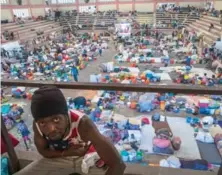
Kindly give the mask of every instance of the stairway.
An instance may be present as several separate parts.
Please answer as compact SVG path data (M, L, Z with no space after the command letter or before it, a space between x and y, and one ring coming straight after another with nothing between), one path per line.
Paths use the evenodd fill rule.
M79 15L77 15L76 18L76 25L80 24L79 23Z
M141 25L142 24L149 24L149 25L154 23L154 18L153 20L154 14L140 13L138 13L136 17L136 21Z
M194 31L198 33L198 35L201 35L201 33L204 37L204 44L208 45L212 45L217 39L221 37L221 33L222 27L220 23L220 19L215 17L207 16L202 16L200 19L193 22L187 25L189 26L185 27L190 31ZM209 31L209 29L211 22L214 26L214 28Z

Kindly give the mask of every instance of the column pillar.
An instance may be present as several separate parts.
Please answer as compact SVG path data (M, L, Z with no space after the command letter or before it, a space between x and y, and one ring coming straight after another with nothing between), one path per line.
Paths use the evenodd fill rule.
M132 0L132 11L135 11L135 0Z
M118 12L119 10L119 0L116 0L115 2L116 4L116 8Z
M11 12L13 23L14 21L14 16L13 9L12 5L11 0L8 0L8 5L10 8L10 14Z
M30 0L27 0L27 4L30 12L31 17L33 17L32 11L31 4Z
M76 0L76 9L78 13L79 11L79 0Z
M95 0L96 10L97 11L99 11L99 0Z
M154 0L153 3L153 13L155 13L156 12L157 0Z

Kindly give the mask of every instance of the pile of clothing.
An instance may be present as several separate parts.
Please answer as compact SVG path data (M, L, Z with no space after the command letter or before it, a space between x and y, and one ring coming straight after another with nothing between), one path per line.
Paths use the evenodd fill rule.
M180 148L181 143L181 139L178 137L173 137L169 131L168 129L164 128L160 129L156 132L156 135L153 140L153 152L160 154L173 154L174 152L174 150L179 150Z
M135 123L134 121L128 120L124 120L118 121L111 118L110 120L106 122L104 128L98 130L102 131L103 135L107 137L117 148L117 149L120 153L124 161L129 162L135 162L142 161L143 156L141 151L139 149L141 138L140 125Z
M161 167L179 168L186 169L190 169L197 170L206 171L212 166L205 160L198 159L194 160L185 160L181 159L181 160L178 158L174 156L171 156L166 159L162 159L159 163Z
M155 109L161 108L161 110L165 110L166 104L165 106L165 101L170 98L172 97L169 97L168 99L168 94L164 94L150 93L146 93L144 94L139 96L138 98L134 99L132 95L130 97L130 102L127 103L128 107L130 107L132 109L137 109L138 112L149 112L154 110ZM163 98L164 96L164 100ZM167 99L166 98L167 96Z
M161 81L161 77L160 76L155 74L154 72L150 71L146 71L144 72L140 75L141 79L145 81L145 82L149 81L147 82L160 82Z
M25 87L13 87L11 91L12 93L12 97L17 98L22 98L30 100L32 99L32 96L35 90L37 90L37 88L30 89L29 92L28 90L27 92Z
M201 124L201 130L198 131L196 138L196 140L206 143L214 143L214 140L210 132L209 131L213 124L214 124L214 120L213 117L209 116L205 116L207 117L202 118L200 122Z
M18 123L21 119L21 115L25 112L24 111L22 107L17 105L18 104L11 104L13 105L7 104L5 104L1 106L1 115L5 124L5 125L8 130L12 128L14 125L14 124Z
M220 77L216 77L216 75L212 75L211 77L207 76L206 74L203 76L197 74L191 73L192 67L188 66L185 67L177 70L175 71L178 73L178 77L173 80L173 82L180 84L180 83L185 84L190 84L201 85L210 86L221 85L222 83L222 78Z
M75 109L83 112L84 113L88 114L89 116L91 109L91 100L88 99L88 101L85 97L81 96L79 96L75 98L68 97L67 100L67 105L69 109Z
M200 100L198 105L199 109L199 113L202 114L208 115L212 115L216 113L219 113L220 109L220 103L219 101L207 99L208 100Z
M114 71L115 73L114 68L114 63L112 62L106 62L108 63L103 63L99 65L100 71L104 73L107 72L113 72Z
M140 112L149 112L155 109L156 107L155 103L156 97L157 94L155 93L146 93L144 94L139 97L137 109Z
M12 93L12 97L19 98L26 98L26 93L25 92L26 88L24 87L13 87L11 91Z

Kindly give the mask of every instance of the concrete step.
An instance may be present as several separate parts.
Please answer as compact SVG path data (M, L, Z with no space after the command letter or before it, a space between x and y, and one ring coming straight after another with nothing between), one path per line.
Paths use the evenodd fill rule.
M220 22L220 18L209 16L207 15L203 15L203 18L215 21Z
M211 38L210 37L205 35L204 39L204 43L205 41L208 45L212 45L215 41ZM186 26L186 28L190 31L195 31L200 34L201 32L199 30L192 26Z
M185 14L189 14L189 12L183 12L179 13L176 13L181 15L182 13L182 15ZM161 14L165 14L165 12L156 12L156 15ZM174 13L172 13L168 12L168 13L172 14L176 14Z
M217 35L214 33L210 31L209 33L208 29L203 28L202 26L196 23L195 23L191 25L201 30L201 32L202 30L204 34L210 37L216 41L219 37L219 35Z
M59 23L51 22L50 23L46 23L39 25L41 24L37 25L36 25L28 27L21 28L20 30L13 30L13 32L23 33L26 32L30 32L32 28L33 29L37 29L35 30L39 29L44 28L48 26L48 27L51 26L59 25Z
M210 27L210 23L207 21L205 21L202 17L201 19L196 21L197 22L205 26L206 26ZM215 24L214 25L214 29L218 31L220 31L222 28L222 26Z
M43 21L39 21L33 22L35 21L23 24L15 24L13 26L5 27L1 26L2 30L7 30L12 31L10 30L16 29L25 28L25 27L39 25L43 23L47 23L49 21L44 20ZM20 27L21 25L25 26L24 27Z
M35 31L31 31L29 28L29 30L21 31L18 32L19 34L20 35L26 34L25 35L28 33L30 34L35 33L40 30L41 31L45 31L50 29L53 30L55 28L60 27L59 25L45 25L46 26L42 26L35 28L36 30ZM53 29L52 27L52 26L54 27Z
M29 41L37 37L37 34L35 33L28 35L22 35L20 36L20 40L25 41ZM45 36L53 32L58 31L62 31L63 29L63 27L59 26L61 27L57 27L52 29L45 30L43 35L40 35L43 36L44 35Z
M63 158L64 159L51 159L51 161L48 159L41 159L33 162L16 174L17 175L30 175L30 174L35 175L42 174L40 175L58 174L62 174L67 175L72 173L76 170L78 173L80 168L81 163L75 163L75 170L74 167L74 158L71 160ZM125 175L178 175L188 175L186 174L193 175L215 175L218 173L214 172L206 171L202 171L187 169L180 169L172 168L158 167L146 166L139 164L126 164L126 168L124 174ZM91 167L89 172L88 175L101 175L105 173L106 172L102 171L95 167Z
M156 19L161 20L174 20L176 18L167 17L156 17ZM179 20L184 20L186 18L177 18Z
M209 26L211 25L205 23L205 22L199 20L198 19L195 23L200 25L203 29L208 30L209 30ZM217 34L215 35L220 35L220 32L217 28L213 28L213 30L212 28L210 32Z
M11 22L6 24L1 24L2 29L3 28L12 26L16 25L15 22ZM27 19L26 24L34 22L33 20L28 20Z
M214 24L214 27L220 29L222 28L220 23L216 21L204 18L200 18L201 21L203 21L208 25L210 25L210 23Z
M216 35L206 30L202 29L200 25L193 23L195 24L192 24L188 25L196 29L204 34L204 35L210 37L208 38L213 38L211 39L216 41L218 37L219 36L214 36Z
M187 15L178 15L164 14L159 15L161 14L158 15L157 13L156 17L175 17L173 18L178 17L182 17L180 18L189 17L199 18L197 16L191 15L185 14Z

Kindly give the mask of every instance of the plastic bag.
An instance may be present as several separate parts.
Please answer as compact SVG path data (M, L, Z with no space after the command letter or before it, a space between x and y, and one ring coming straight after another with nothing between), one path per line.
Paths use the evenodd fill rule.
M153 104L149 101L143 101L145 102L140 102L139 105L140 109L138 110L141 112L148 112L152 111L154 107L153 108Z
M9 168L8 165L9 167L8 162L8 158L6 157L2 157L1 160L1 175L9 175L9 171L8 170Z
M210 134L210 133L199 131L196 137L196 140L206 143L214 143L214 139L213 138Z

